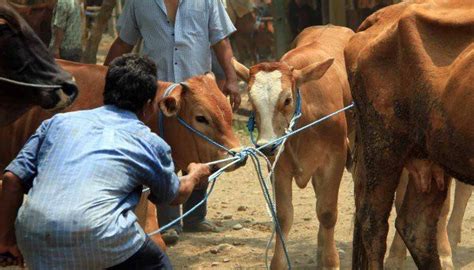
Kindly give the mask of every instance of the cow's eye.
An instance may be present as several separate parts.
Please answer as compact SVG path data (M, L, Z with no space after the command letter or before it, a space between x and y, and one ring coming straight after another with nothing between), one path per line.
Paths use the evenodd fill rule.
M284 102L284 106L288 106L292 103L292 99L290 98L286 98Z
M200 123L204 124L209 125L209 121L203 116L196 116L195 119L198 123Z

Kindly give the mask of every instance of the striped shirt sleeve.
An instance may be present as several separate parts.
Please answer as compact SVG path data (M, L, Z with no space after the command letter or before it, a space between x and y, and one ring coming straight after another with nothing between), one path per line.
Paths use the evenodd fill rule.
M135 45L141 37L141 34L138 26L136 17L135 12L135 0L127 0L123 12L120 17L118 24L120 31L119 35L120 39L130 45Z
M225 9L225 8L220 0L210 0L210 4L209 6L210 10L209 15L210 16L209 21L209 40L212 46L214 45L236 31L236 29L232 23Z
M168 203L172 201L178 194L179 188L179 179L175 172L175 169L171 154L171 149L166 143L162 142L155 146L156 152L154 164L156 164L154 168L152 168L151 178L144 180L147 182L143 183L150 188L151 192L149 199L156 204Z
M29 139L17 156L7 167L5 170L10 172L14 174L21 179L23 185L26 191L27 192L32 185L32 183L37 174L38 162L38 153L42 143L46 135L51 120L45 120L36 131Z

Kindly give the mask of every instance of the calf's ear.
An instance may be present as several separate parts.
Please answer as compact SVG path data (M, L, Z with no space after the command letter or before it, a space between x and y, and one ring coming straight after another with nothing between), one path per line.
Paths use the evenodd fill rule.
M182 98L182 96L184 92L184 87L183 85L179 85L166 97L162 98L159 102L159 107L163 114L168 117L175 116L177 115L180 109Z
M334 58L330 58L323 61L314 63L301 69L294 69L293 72L293 77L294 77L296 81L296 85L299 86L304 83L311 80L317 80L321 78L327 71L334 61Z
M232 63L235 70L240 79L246 82L248 82L250 76L249 73L249 69L245 66L239 62L233 57L232 59Z

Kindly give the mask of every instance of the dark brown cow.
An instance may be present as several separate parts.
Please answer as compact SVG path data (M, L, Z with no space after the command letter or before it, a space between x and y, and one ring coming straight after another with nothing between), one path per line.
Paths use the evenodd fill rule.
M62 109L69 105L75 98L78 90L72 79L71 75L67 73L59 67L45 46L39 39L28 25L4 0L0 0L0 77L20 83L39 84L43 86L39 87L34 87L16 84L0 79L0 126L5 125L16 119L34 105L39 105L45 109L56 110ZM48 85L58 85L59 88L48 87Z
M474 111L474 2L466 0L435 1L420 1L406 2L383 9L370 16L361 26L346 48L345 55L352 93L357 109L357 135L355 175L356 219L354 234L353 267L357 269L382 269L388 229L387 220L392 206L394 194L404 166L418 176L417 181L409 181L404 201L396 220L396 227L408 248L418 267L424 269L441 269L441 264L437 248L436 231L441 210L447 194L448 174L467 184L474 184L474 126L470 123ZM418 183L430 184L431 188L417 191ZM427 170L432 172L416 174Z
M160 106L167 116L164 120L165 134L164 138L171 147L173 156L177 170L186 169L188 164L192 162L209 162L225 157L227 154L205 142L199 137L179 124L175 115L179 115L188 123L217 142L230 148L236 148L240 146L238 140L233 133L231 125L232 117L232 110L224 95L217 87L213 75L209 74L192 78L186 81L188 87L178 86L167 99L161 100L165 89L170 83L160 82L154 102L156 107ZM102 66L75 63L62 60L58 60L59 64L76 78L80 91L78 98L66 111L75 111L95 108L101 106L103 101L102 96L107 68ZM38 108L34 108L11 125L0 129L0 141L9 143L0 143L0 171L2 171L15 156L29 137L33 133L43 120L50 118L54 114ZM145 203L137 206L137 211L142 214L151 213L154 217L148 217L145 231L149 232L159 228L156 222L156 211L154 205L150 203L147 211ZM159 133L157 114L147 124L153 132ZM159 243L163 241L158 234L154 240ZM201 120L206 119L207 123Z

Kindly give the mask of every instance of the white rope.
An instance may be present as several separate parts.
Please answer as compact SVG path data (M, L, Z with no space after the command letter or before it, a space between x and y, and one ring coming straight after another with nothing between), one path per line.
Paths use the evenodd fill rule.
M50 88L59 89L63 87L60 85L48 85L40 84L28 83L22 82L7 78L3 77L0 77L0 81L2 81L13 84L21 86L37 88Z

